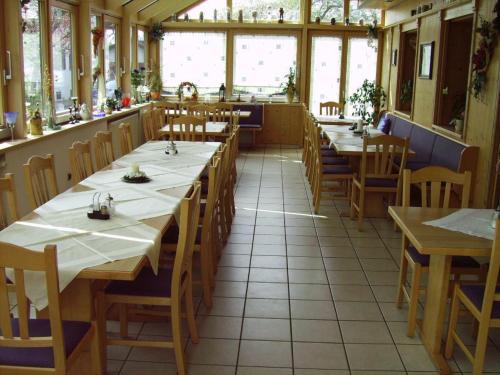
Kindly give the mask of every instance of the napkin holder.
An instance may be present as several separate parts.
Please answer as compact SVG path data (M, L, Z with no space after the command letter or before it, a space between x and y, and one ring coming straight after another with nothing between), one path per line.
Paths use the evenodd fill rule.
M170 140L170 142L167 146L167 149L165 150L165 154L170 155L174 155L178 154L178 151L176 145L173 141L174 140Z
M100 197L101 193L95 193L92 198L92 203L89 208L90 208L87 214L88 219L103 220L108 220L112 217L110 216L112 201L113 199L109 193L107 199L106 197L107 204L101 204Z

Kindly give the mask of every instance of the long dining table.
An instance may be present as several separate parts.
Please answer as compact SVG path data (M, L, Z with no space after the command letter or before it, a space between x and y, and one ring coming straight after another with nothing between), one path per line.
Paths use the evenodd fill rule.
M186 109L176 110L170 109L166 109L165 112L167 116L183 115L187 115L188 111ZM233 116L238 113L239 113L239 118L249 118L251 115L251 111L242 110L236 111L238 110L233 110ZM230 111L226 111L226 116L228 116L229 117L231 112Z
M400 207L390 206L388 212L402 232L402 248L406 248L410 242L420 254L430 255L429 273L426 293L423 319L418 321L418 326L423 344L437 367L442 374L450 374L451 370L443 355L442 341L446 316L446 312L451 271L451 261L453 256L489 257L491 255L492 241L488 239L443 228L424 224L429 221L440 219L457 212L457 209L428 208L412 207Z
M181 201L189 192L194 181L198 180L209 161L219 149L220 142L177 142L178 155L165 154L168 142L152 140L117 160L104 170L99 171L40 207L0 232L0 241L9 242L41 252L46 244L56 244L58 248L58 262L61 292L61 308L63 319L89 321L95 317L93 298L96 290L104 287L110 280L134 280L144 266L158 262L161 237L175 221ZM95 198L95 192L100 192L104 198L109 191L115 197L114 213L108 221L87 219L88 206ZM122 181L121 177L138 166L152 178L148 184L128 184ZM46 316L47 312L43 300L43 291L37 290L33 295L38 316ZM37 289L37 280L33 280L31 287ZM29 279L26 286L29 292Z
M225 136L227 133L229 122L217 122L207 121L206 124L205 135L209 137L213 137L218 138ZM166 135L170 135L170 125L166 125L159 130L160 136ZM180 125L174 122L173 126L173 130L174 134L179 134L180 130Z

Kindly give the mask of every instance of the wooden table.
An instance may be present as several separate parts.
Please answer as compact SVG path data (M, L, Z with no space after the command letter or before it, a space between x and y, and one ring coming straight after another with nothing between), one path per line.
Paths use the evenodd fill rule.
M179 111L179 110L168 109L165 111L166 115L170 116L177 115L187 115L187 110L183 109ZM249 118L251 115L251 111L239 111L239 117L242 118ZM230 116L231 111L227 111L225 112L227 116ZM233 110L233 116L237 114L238 112L237 110Z
M345 118L341 119L337 116L321 115L315 115L314 118L318 121L320 125L352 125L355 121L356 123L357 119L351 118Z
M440 209L413 207L396 207L392 206L388 208L390 215L401 229L403 235L402 246L406 247L409 241L422 254L430 255L429 273L423 320L418 325L423 343L435 364L442 374L450 374L451 371L442 353L441 343L446 313L452 256L490 256L492 247L492 241L474 236L426 225L422 222L438 219L453 213L457 209Z
M228 122L206 122L206 128L205 135L209 137L221 137L226 135L226 131L228 127ZM168 124L159 130L160 137L161 136L170 134L170 128ZM174 124L174 134L178 134L180 132L180 128L178 124Z

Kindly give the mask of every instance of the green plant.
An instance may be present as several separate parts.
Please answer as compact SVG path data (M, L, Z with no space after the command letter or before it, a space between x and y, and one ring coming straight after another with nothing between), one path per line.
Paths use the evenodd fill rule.
M352 104L354 115L360 117L366 124L374 124L378 116L379 111L385 104L386 95L382 87L378 85L373 81L364 80L362 86L355 91L348 99L348 103Z
M135 88L142 85L144 81L145 76L144 73L144 69L142 68L140 69L134 69L131 73L131 85Z
M282 83L280 87L283 89L281 93L286 94L290 92L295 93L296 91L296 73L292 66L289 69L289 73L283 77L286 78L286 82Z
M154 23L151 28L150 36L153 41L156 41L163 40L165 32L161 23Z
M413 81L411 80L407 80L409 81L404 82L401 88L400 99L401 104L406 104L411 102L413 93Z
M149 75L148 85L150 89L151 92L161 92L163 85L161 76L159 71L157 68L153 68Z
M110 108L114 110L115 110L117 105L118 105L118 101L113 97L110 97L106 98L106 107Z

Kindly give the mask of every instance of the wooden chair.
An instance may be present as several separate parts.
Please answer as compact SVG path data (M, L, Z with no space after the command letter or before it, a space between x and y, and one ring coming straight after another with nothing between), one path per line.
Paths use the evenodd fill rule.
M80 142L82 141L75 141L72 145L69 150L72 183L74 186L94 173L94 171L91 156L91 147L89 141Z
M327 101L329 102L321 102L320 105L320 115L323 115L323 109L325 109L325 115L334 116L335 114L335 116L339 115L342 111L343 109L340 103L331 101Z
M403 177L403 191L402 206L407 207L411 206L410 194L412 185L420 186L421 206L435 208L449 208L451 196L453 188L461 187L461 208L467 208L469 203L471 180L471 172L458 173L442 167L430 166L413 172L408 169L404 170ZM401 258L400 272L397 301L397 306L401 308L404 297L409 303L407 336L413 337L415 331L419 292L422 290L421 285L422 274L429 272L429 256L421 254L410 243L405 237ZM452 258L451 274L454 276L452 285L460 280L462 274L481 276L484 271L473 258L464 256ZM409 266L412 270L411 291L406 285Z
M175 119L171 120L170 128L171 132L171 136L173 137L178 135L179 140L184 141L195 141L200 140L205 143L206 133L206 122L205 118L198 117L192 116L180 116ZM174 133L174 125L179 126L178 133L176 130Z
M23 167L24 171L26 191L28 195L28 199L33 210L50 200L59 193L57 185L54 162L54 158L52 154L48 154L45 156L32 156Z
M313 194L314 210L315 214L319 213L322 196L322 192L343 192L348 198L351 182L354 176L354 172L349 166L342 162L342 164L327 164L321 149L321 129L310 124L311 144L311 159L310 176L311 187Z
M365 201L366 193L387 193L395 196L394 203L399 206L400 197L401 179L402 171L406 165L409 143L409 139L403 139L389 135L379 135L381 136L367 137L363 138L363 150L360 171L359 170L360 177L353 179L351 198L351 220L357 215L358 219L358 231L362 230L366 202ZM401 158L401 167L397 173L393 170L396 158ZM373 153L368 154L368 148L374 149Z
M191 196L182 200L179 225L180 231L173 270L160 268L156 276L150 268L144 268L134 281L112 281L104 291L99 291L96 298L98 323L99 331L104 338L105 345L123 345L140 347L169 348L174 349L178 372L179 375L186 375L186 369L184 357L181 320L183 313L181 307L184 299L187 321L192 342L196 344L199 340L195 321L192 290L192 258L198 225L200 206L200 195L201 187L200 183L195 183ZM128 333L127 327L128 323L127 311L142 315L165 313L169 315L172 326L172 341L148 340L131 339L127 337ZM106 314L108 307L113 304L119 304L123 306L120 311L121 338L106 337ZM126 306L128 305L158 306L169 308L170 311L165 312L144 307L134 311Z
M0 338L0 374L65 374L81 364L80 355L87 350L91 351L92 374L102 374L104 367L100 354L100 349L95 323L68 321L62 321L61 313L57 260L57 251L55 245L47 245L43 252L33 251L7 243L0 243L0 327L2 334ZM45 276L48 300L48 319L30 319L25 287L25 272L42 272ZM10 314L11 305L8 296L6 280L6 269L14 269L18 318L14 319Z
M455 343L460 347L472 364L472 375L483 375L483 370L486 352L488 344L488 334L490 328L500 328L500 287L499 280L500 258L500 220L496 220L496 229L490 261L489 268L485 284L456 284L454 290L451 307L450 319L445 351L445 358L449 359L452 357ZM479 323L474 354L460 337L456 329L460 307L461 303L471 313L474 319Z
M228 122L233 125L238 125L234 121L233 104L224 102L218 102L220 103L216 103L213 107L215 108L215 113L212 119L212 121L219 122Z
M15 221L19 219L19 216L15 191L14 175L10 173L6 173L4 177L0 179L0 230L6 227Z
M181 115L180 114L180 113L178 104L173 102L162 102L161 108L163 108L165 112L165 124L169 124L171 118L175 118Z
M112 133L108 131L98 131L94 136L94 153L96 164L97 170L103 169L112 163L115 159L113 150L112 139Z
M158 128L155 125L153 118L153 114L152 110L146 110L142 113L141 118L141 120L144 133L146 142L147 141L151 141L158 140L159 138Z
M217 111L216 107L205 104L199 104L195 105L189 106L187 108L187 115L189 116L193 116L203 118L207 121L216 121Z
M129 123L122 123L119 125L120 137L120 144L121 154L124 155L128 154L128 153L132 152L133 148L133 144L131 131L131 127Z
M155 129L155 131L159 133L162 128L166 125L165 120L165 112L164 108L156 107L152 109L152 113L153 125Z

